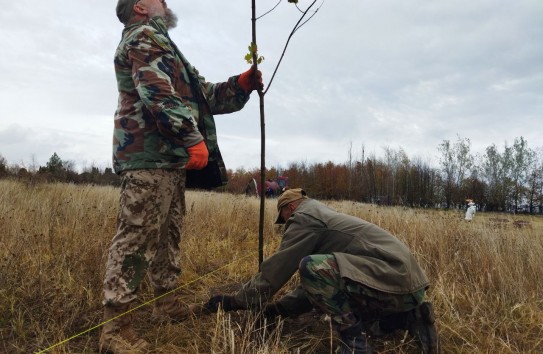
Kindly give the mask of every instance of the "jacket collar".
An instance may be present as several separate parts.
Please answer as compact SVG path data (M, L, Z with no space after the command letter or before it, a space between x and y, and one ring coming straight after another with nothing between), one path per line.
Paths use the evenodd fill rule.
M159 16L155 16L147 20L143 20L132 23L128 25L124 28L123 32L127 32L132 30L137 27L144 25L149 25L162 32L167 33L167 27L163 18Z

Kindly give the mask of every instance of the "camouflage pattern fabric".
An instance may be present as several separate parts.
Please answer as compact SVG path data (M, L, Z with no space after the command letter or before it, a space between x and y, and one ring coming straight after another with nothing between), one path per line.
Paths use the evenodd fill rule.
M121 174L122 180L117 232L109 249L106 274L104 282L104 305L118 306L129 303L136 298L136 293L145 275L149 270L151 283L155 290L171 289L175 288L177 279L181 271L179 264L180 258L180 245L185 208L184 193L185 170L157 170L134 170L126 171Z
M238 76L232 76L224 83L208 83L182 54L170 38L162 18L156 17L146 22L139 22L125 27L122 38L115 53L115 70L119 94L118 107L115 113L113 144L113 166L117 173L131 169L163 168L168 169L183 168L188 159L186 148L194 145L205 139L210 159L220 159L213 114L223 114L241 110L250 97L240 88L237 82Z
M301 284L312 304L323 312L330 315L340 331L354 324L357 320L355 313L360 320L366 321L376 319L387 314L409 311L424 301L425 290L420 290L413 294L406 294L402 295L385 293L368 287L362 284L341 277L338 265L334 255L312 255L304 257L300 263L299 271Z

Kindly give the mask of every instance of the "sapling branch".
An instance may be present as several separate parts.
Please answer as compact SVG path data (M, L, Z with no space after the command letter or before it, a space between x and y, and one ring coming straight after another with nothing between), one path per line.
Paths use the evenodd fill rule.
M305 11L302 11L302 15L295 25L288 38L280 58L275 68L272 76L265 90L257 89L260 101L260 116L261 138L261 155L260 178L260 202L259 225L259 272L263 260L264 234L264 220L265 200L266 196L265 189L265 177L266 173L265 154L265 120L264 97L271 85L284 56L290 40L295 32L312 18L320 8L324 2L324 0L314 13L307 19L303 23L302 21L306 16L317 0L314 0ZM258 66L265 58L258 55L258 49L256 35L256 11L255 0L252 0L252 41L248 48L250 52L245 55L245 60L254 66L255 81L258 70ZM275 9L281 1L281 0L270 10L258 18L261 18ZM294 3L299 10L298 4L298 0L288 0L289 3Z

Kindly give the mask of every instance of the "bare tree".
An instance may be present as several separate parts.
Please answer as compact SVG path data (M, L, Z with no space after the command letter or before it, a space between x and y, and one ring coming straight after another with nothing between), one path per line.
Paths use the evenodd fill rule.
M298 0L288 0L289 3L294 3L297 9L300 11L301 15L288 37L285 45L283 51L265 91L258 90L260 107L261 144L260 199L259 228L259 269L263 259L263 242L265 196L264 190L265 184L266 169L265 158L265 113L264 96L270 88L291 39L295 32L298 30L314 16L320 7L320 5L307 19L306 17L315 4L317 0L313 0L309 6L304 10L300 9L298 4ZM252 41L249 47L250 52L246 57L258 70L258 64L263 58L258 56L257 47L258 49L257 40L256 23L258 19L268 14L280 4L281 0L273 8L257 18L256 13L256 1L252 0ZM254 71L256 76L257 70Z
M487 185L488 192L486 197L488 210L506 210L507 194L507 181L509 172L510 150L506 145L503 153L500 152L495 144L493 144L486 148L486 152L484 156L480 170L483 178Z
M526 140L522 137L515 139L512 148L511 160L510 179L511 183L510 188L511 204L512 202L513 211L517 211L519 207L519 202L521 202L525 194L527 188L530 167L534 164L536 156L535 152L529 148Z
M442 169L444 185L443 186L445 201L448 209L455 204L461 202L461 189L465 180L467 172L472 168L474 159L470 152L471 146L471 139L458 137L457 142L452 145L449 140L445 140L437 147L441 155L440 161Z
M528 171L527 182L527 193L526 197L528 201L529 209L529 213L536 213L535 207L538 206L538 211L539 213L543 212L542 208L543 200L543 148L541 148L537 154L534 150L534 157Z

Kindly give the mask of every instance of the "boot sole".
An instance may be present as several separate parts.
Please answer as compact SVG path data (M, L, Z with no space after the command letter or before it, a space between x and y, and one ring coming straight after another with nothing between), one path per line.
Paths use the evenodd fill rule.
M424 354L439 354L439 338L437 333L437 329L435 325L435 316L432 305L431 303L425 302L420 307L415 310L410 321L409 332L414 338L416 338Z

